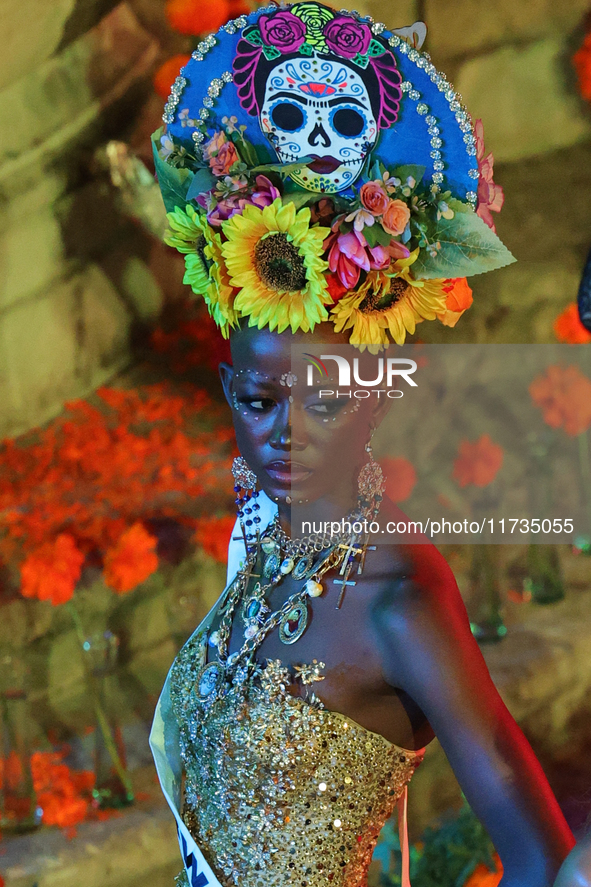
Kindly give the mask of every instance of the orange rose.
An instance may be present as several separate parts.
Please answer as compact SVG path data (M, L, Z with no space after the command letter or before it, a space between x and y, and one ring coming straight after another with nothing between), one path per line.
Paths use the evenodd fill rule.
M239 158L235 147L233 143L228 140L220 149L216 157L209 159L210 167L214 175L219 176L223 176L228 174L233 164L237 162Z
M407 205L400 199L395 200L389 200L388 204L383 215L382 222L385 231L394 236L402 235L410 219L410 211Z
M461 316L472 304L473 300L473 294L466 278L460 278L446 280L443 286L443 290L447 294L446 301L446 311L436 316L445 326L454 327Z
M154 76L153 81L154 88L157 94L161 97L163 101L167 100L170 93L172 85L179 74L182 67L187 64L190 59L190 55L180 54L174 56L159 67Z
M363 185L360 190L360 198L363 205L372 215L377 216L383 215L386 211L389 203L389 198L380 182L373 181Z

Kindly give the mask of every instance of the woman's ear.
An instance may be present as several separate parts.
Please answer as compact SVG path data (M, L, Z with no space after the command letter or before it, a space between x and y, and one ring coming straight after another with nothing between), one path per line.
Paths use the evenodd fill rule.
M387 397L378 397L375 399L375 403L372 408L371 422L374 429L378 428L391 407L393 402L392 399L386 396Z
M219 374L225 397L231 408L233 406L232 395L232 384L234 376L234 369L232 365L223 362L220 363L218 368Z

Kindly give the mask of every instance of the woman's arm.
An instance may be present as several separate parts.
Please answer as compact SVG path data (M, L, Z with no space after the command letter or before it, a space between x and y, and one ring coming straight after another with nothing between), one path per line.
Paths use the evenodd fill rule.
M445 752L467 800L488 831L505 869L501 887L550 887L575 841L534 753L497 692L479 648L471 632L466 610L450 568L433 545L416 545L405 548L405 575L389 585L388 592L377 601L372 614L382 653L384 675L390 684L407 692L423 710Z

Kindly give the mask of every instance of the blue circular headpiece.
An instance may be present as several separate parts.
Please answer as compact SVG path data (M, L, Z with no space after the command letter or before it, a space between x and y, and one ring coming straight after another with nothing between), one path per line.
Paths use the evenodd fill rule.
M292 180L299 189L349 196L369 156L387 169L410 167L423 169L423 181L434 193L450 191L453 197L476 206L479 173L476 144L471 118L453 87L418 47L427 31L422 24L392 32L383 25L355 12L336 12L315 2L303 2L283 7L269 6L230 22L200 43L174 84L163 115L170 136L190 150L203 143L211 131L234 125L268 162L294 163ZM307 166L297 168L297 161L303 158Z

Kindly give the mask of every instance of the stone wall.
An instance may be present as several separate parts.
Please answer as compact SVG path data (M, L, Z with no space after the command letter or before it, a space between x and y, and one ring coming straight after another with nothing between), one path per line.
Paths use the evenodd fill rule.
M92 169L93 150L110 136L127 132L151 90L150 75L158 59L159 43L140 22L129 4L107 0L5 1L0 8L0 28L4 37L0 71L0 201L3 209L0 224L0 437L16 433L41 422L58 412L64 401L91 391L129 362L129 330L137 312L135 306L104 262L117 242L128 239L130 255L141 250L131 224L117 216L102 179Z

